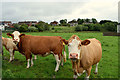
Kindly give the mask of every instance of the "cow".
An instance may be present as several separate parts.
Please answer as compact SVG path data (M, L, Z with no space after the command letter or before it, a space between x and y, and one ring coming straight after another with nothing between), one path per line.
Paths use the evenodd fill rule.
M13 41L12 39L8 38L6 38L2 37L2 45L6 48L7 52L8 50L10 54L10 58L9 62L12 62L10 61L14 60L14 52L17 51L18 51L18 49L16 45Z
M91 73L92 65L96 64L95 74L96 73L98 73L98 64L102 56L102 50L100 41L96 40L98 39L92 38L93 39L80 40L80 38L76 35L72 35L70 39L67 41L69 54L69 58L71 59L73 71L74 73L73 78L76 78L86 71L86 78L84 79L89 79L90 73Z
M63 37L57 36L36 36L21 34L17 31L14 31L12 34L8 33L6 34L12 37L15 43L16 43L20 53L24 54L26 56L27 64L27 68L31 67L30 66L29 61L31 61L31 66L33 66L32 54L36 55L40 55L44 57L45 56L50 55L48 54L53 54L55 57L57 64L55 70L56 73L59 69L60 62L62 62L61 65L63 65L63 58L62 51L64 48L64 61L66 61L66 54L64 46L65 47L64 45L63 45L65 41L66 40L61 38Z
M17 45L16 45L12 39L8 38L6 38L2 37L2 45L6 48L7 52L8 50L10 54L10 58L9 62L13 61L14 59L14 52L17 51L18 51ZM37 59L36 55L35 57L34 55L34 59ZM3 54L3 47L2 49L2 56Z

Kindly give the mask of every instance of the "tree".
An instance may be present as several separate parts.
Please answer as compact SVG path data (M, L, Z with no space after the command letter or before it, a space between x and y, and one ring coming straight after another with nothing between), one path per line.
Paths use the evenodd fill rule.
M50 30L49 26L51 26L49 24L42 21L39 21L38 24L35 25L36 29L37 27L39 31L41 31Z
M100 24L104 24L108 22L113 22L109 20L102 20L101 19Z
M90 21L91 20L87 18L86 20L85 18L85 22L89 23Z
M77 19L78 24L83 24L84 22L84 20L79 18L78 17L78 21Z
M13 24L13 25L16 31L17 30L21 27L20 26L19 24Z
M107 23L101 25L104 27L101 27L105 30L114 32L115 30L115 33L117 29L117 25L111 22L107 22Z
M97 23L97 20L95 18L92 18L92 23L95 23L93 24Z
M28 30L29 29L25 26L20 26L20 29L19 27L18 31L23 32L27 32Z
M67 26L67 19L64 19L60 20L61 27L62 26Z
M45 32L47 30L50 30L49 24L45 23L44 28Z

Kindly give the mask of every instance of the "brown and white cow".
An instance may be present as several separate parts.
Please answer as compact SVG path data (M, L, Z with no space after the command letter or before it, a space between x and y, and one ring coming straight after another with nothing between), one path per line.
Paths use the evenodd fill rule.
M96 39L95 38L91 39L83 40L84 41L80 40L80 38L78 36L74 35L68 40L68 46L69 56L70 60L71 58L72 66L74 73L73 77L76 78L86 71L86 79L89 79L90 73L91 73L92 65L96 64L95 74L96 73L98 72L98 64L102 56L102 52L101 43Z
M52 53L55 57L57 64L56 69L55 67L55 71L58 71L60 63L60 61L62 61L61 65L63 65L63 58L62 51L64 47L63 43L65 42L65 39L63 39L59 36L36 36L21 34L17 31L13 32L12 34L8 33L8 35L12 36L13 39L16 44L17 42L17 46L18 48L20 53L24 54L26 56L27 64L27 68L28 68L30 67L29 62L30 60L31 62L31 66L33 65L32 54L37 55L46 56ZM66 54L64 49L64 57L65 55L64 59L66 60Z
M14 60L14 52L17 51L18 51L17 45L13 42L15 41L9 38L2 37L2 44L6 49L8 52L9 50L10 58L9 62L12 62L10 61ZM2 56L3 54L3 47L2 49ZM36 56L34 56L34 59L36 59Z

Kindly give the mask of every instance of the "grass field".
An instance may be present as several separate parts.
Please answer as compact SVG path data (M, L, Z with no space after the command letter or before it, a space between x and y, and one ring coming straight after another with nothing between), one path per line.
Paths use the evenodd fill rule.
M62 68L60 65L60 70L56 73L54 72L55 66L56 68L56 63L55 59L53 55L50 55L46 57L37 56L38 59L36 60L34 60L34 65L28 69L26 69L26 60L25 56L21 55L20 53L16 51L15 54L15 60L13 62L9 63L8 64L9 58L9 52L4 49L4 54L2 62L2 74L3 78L52 78L54 73L55 73L57 79L58 78L72 78L73 76L72 65L70 59L68 59L68 50L66 45L67 58L67 62L63 64L65 65ZM81 40L87 39L90 38L95 38L99 40L102 44L102 58L99 64L98 69L98 73L95 77L94 73L95 67L94 65L91 72L91 74L90 78L118 78L118 37L114 36L103 36L103 34L98 32L86 33L88 32L72 33L49 33L41 32L39 33L24 33L27 34L31 35L48 36L60 36L67 40L74 34L79 36ZM1 34L5 37L9 37L6 34L6 33ZM84 78L85 76L85 74L83 74L83 75L78 78Z

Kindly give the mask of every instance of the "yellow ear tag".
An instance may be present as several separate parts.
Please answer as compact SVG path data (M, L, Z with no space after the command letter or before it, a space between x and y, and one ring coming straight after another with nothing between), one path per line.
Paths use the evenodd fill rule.
M9 37L11 37L10 35Z
M64 45L65 45L64 41L63 44Z

